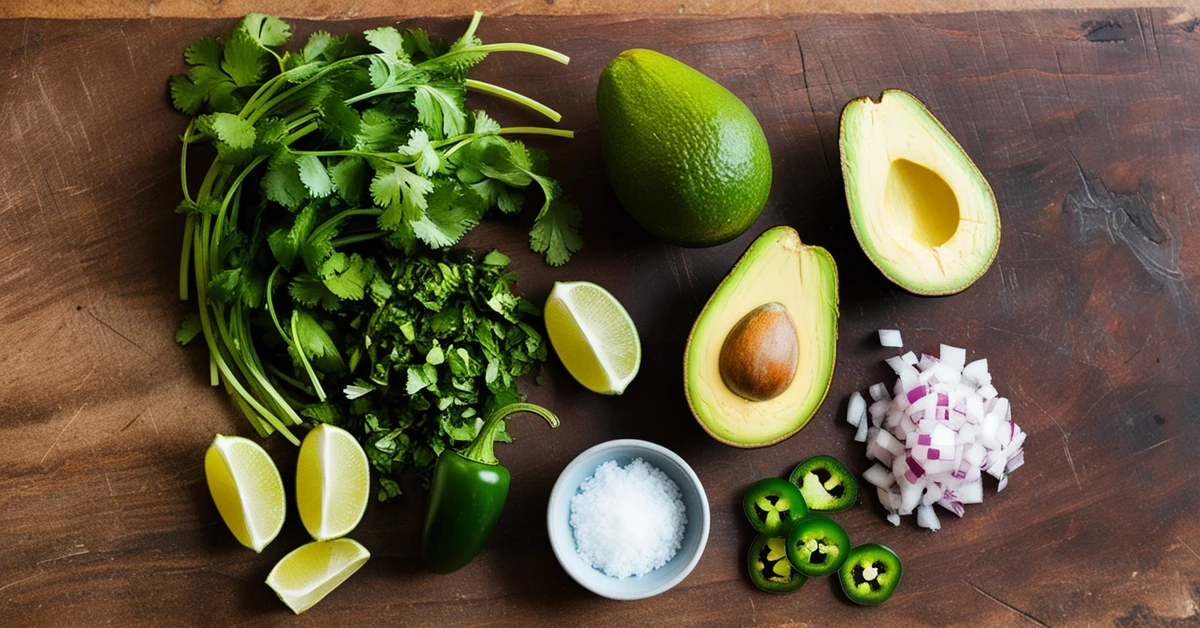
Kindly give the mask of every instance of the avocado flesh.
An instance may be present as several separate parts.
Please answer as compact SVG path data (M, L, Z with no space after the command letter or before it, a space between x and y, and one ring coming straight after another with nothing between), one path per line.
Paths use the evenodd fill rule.
M849 102L842 113L840 132L842 167L852 226L865 254L889 279L906 290L921 295L946 295L963 291L981 277L994 260L1000 240L1000 220L994 193L980 171L939 121L911 93L887 89L877 103L865 96Z
M704 74L675 59L650 50L636 49L623 51L602 71L596 92L602 151L607 174L621 206L647 231L665 242L688 247L705 247L724 243L744 233L757 219L765 205L772 181L771 155L762 128L749 108L736 96Z
M695 322L685 352L685 389L691 411L704 429L717 440L728 445L747 448L771 445L792 436L808 422L825 398L833 373L836 348L838 308L837 271L833 258L824 248L804 245L791 227L774 227L755 240L715 291ZM794 376L784 392L768 400L754 401L739 396L725 385L720 370L720 353L726 337L745 315L763 304L780 303L792 319L797 336L798 358Z

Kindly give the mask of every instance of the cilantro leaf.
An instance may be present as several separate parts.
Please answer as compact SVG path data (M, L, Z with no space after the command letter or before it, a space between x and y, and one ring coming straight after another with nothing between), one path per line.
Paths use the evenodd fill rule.
M207 66L213 68L219 68L222 56L222 45L212 37L202 37L187 48L183 54L187 63L194 66Z
M577 230L582 222L582 216L575 206L561 202L552 202L535 221L530 237L531 248L536 252L544 254L547 263L553 266L560 266L566 263L572 255L582 249L582 239Z
M319 158L312 155L303 155L298 157L296 163L298 167L299 177L305 187L311 196L315 198L322 198L331 195L335 188L328 172Z
M428 205L421 219L412 223L412 227L416 236L433 248L446 248L454 245L472 228L477 224L486 207L480 198L470 190L462 191L455 184L443 184L435 189L428 197Z
M452 137L466 133L467 116L464 110L465 96L465 89L458 83L441 82L418 85L414 91L414 105L418 111L418 122L429 131L441 137Z
M415 159L415 169L424 176L430 176L436 173L441 165L441 159L424 129L415 129L411 131L409 141L398 150L401 154Z
M212 86L198 85L186 75L176 74L170 78L169 87L173 106L182 112L192 115L198 113L206 100Z
M306 272L298 274L289 284L288 289L289 295L302 305L309 308L313 308L319 306L326 311L333 312L340 308L340 299L325 284L321 279Z
M346 157L329 169L329 174L339 197L352 206L360 204L362 196L362 191L367 182L368 168L365 161L358 157Z
M301 247L301 256L306 268L310 273L319 274L321 268L324 263L334 252L331 239L336 236L336 230L329 230L310 236Z
M481 110L474 111L473 132L477 134L494 134L501 129L501 125Z
M221 66L222 70L230 76L235 84L240 87L256 84L266 71L266 62L264 49L243 29L235 29L230 35L224 46L223 60Z
M179 328L176 332L174 337L176 342L182 346L188 344L197 336L201 333L202 327L199 315L195 312L189 312L183 319Z
M312 315L303 310L297 310L292 313L296 335L294 339L307 358L313 361L314 366L327 373L337 373L345 370L345 364L336 345L328 333Z
M321 114L319 123L321 128L337 147L349 149L356 145L362 122L357 112L343 101L338 95L332 94L323 100L318 107Z
M249 13L243 19L240 25L242 30L247 33L253 41L264 48L279 46L288 42L291 38L290 25L275 17L256 13Z
M296 214L291 227L277 230L271 233L268 239L268 245L278 263L286 269L290 270L299 254L302 243L306 241L314 228L316 219L316 211L314 206L310 204Z
M419 220L427 206L426 195L434 189L431 181L403 167L397 166L378 170L370 186L370 190L375 203L385 210L379 219L380 226L387 230L395 230L400 223Z
M321 60L330 60L327 55L330 53L336 53L336 49L340 42L326 31L319 30L312 33L303 48L302 54L305 61L310 62Z
M209 115L207 123L220 141L235 149L249 148L255 145L256 133L254 125L248 121L230 113L215 113Z
M266 197L290 209L298 209L309 196L308 189L301 179L299 170L294 163L287 159L278 158L271 160L267 173L263 176L261 184Z
M386 26L370 30L364 32L364 36L370 45L386 55L407 60L409 56L404 52L402 36L394 27Z
M211 197L202 201L185 200L176 208L176 212L182 214L198 214L214 216L218 214L220 207L220 200Z
M358 253L348 256L344 253L335 252L321 265L320 274L325 286L334 294L343 299L362 300L365 295L365 289L370 281L373 274L371 267L365 264L363 259Z

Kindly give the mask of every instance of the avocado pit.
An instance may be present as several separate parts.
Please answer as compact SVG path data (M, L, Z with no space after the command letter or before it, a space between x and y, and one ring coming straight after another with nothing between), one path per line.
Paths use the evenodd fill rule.
M798 364L799 352L796 328L786 308L778 302L770 302L752 310L744 316L731 328L722 346L719 358L719 369L724 384L738 396L753 401L765 401L777 397L786 390L794 378Z

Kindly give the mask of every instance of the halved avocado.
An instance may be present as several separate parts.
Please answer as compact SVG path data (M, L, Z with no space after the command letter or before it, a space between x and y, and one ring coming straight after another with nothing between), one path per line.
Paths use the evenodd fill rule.
M824 248L803 244L794 228L783 226L768 230L755 240L709 299L693 326L684 356L686 394L690 408L701 426L718 441L736 447L751 448L775 444L795 434L810 420L827 394L833 373L836 350L838 307L837 269L834 260Z
M995 196L985 178L953 137L919 100L905 91L885 90L877 103L867 96L850 101L843 110L840 127L841 162L852 226L865 253L889 280L918 295L949 295L965 290L984 274L996 256L1000 238L1000 221Z

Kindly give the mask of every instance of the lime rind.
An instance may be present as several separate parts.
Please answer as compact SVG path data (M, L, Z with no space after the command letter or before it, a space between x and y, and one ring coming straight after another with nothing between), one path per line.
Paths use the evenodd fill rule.
M217 434L205 454L205 469L208 488L220 515L230 531L241 544L259 553L276 538L282 528L286 512L286 505L282 479L277 468L267 452L258 444L246 438Z

